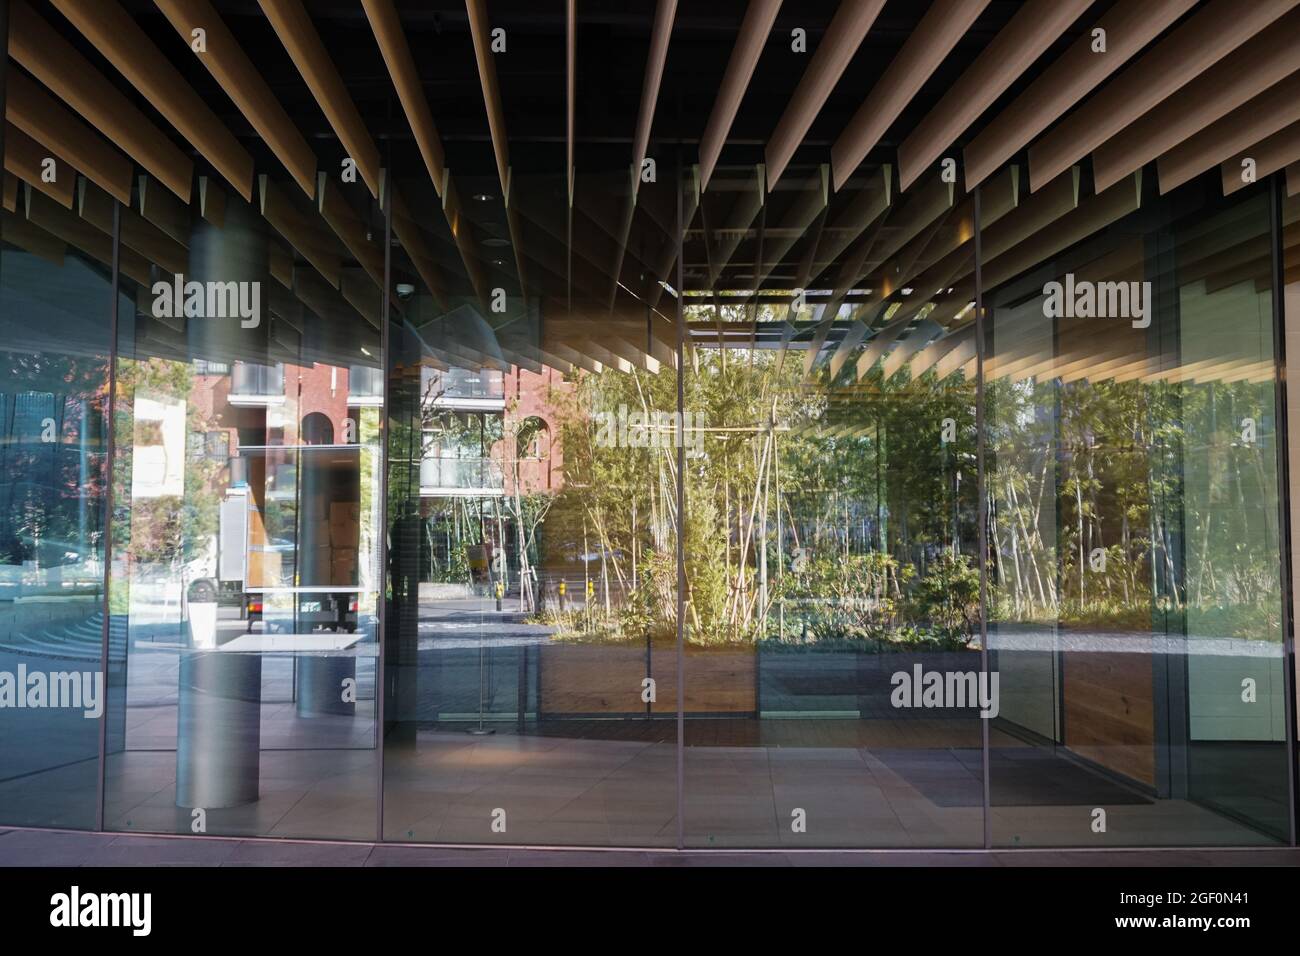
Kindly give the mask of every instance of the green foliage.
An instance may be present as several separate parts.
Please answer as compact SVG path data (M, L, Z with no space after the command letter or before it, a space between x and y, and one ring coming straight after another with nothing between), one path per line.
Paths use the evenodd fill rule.
M966 647L977 628L979 620L979 571L970 558L951 549L944 549L925 575L917 584L911 596L911 603L916 618L927 622L932 635L945 646L955 649Z

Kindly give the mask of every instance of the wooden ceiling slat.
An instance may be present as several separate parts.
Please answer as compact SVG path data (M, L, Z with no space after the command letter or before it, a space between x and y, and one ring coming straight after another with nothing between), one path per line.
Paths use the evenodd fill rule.
M123 203L130 203L133 165L106 142L89 126L20 70L9 69L6 78L5 116L9 121L56 154L64 157L79 171L108 191Z
M1221 176L1224 195L1228 195L1247 185L1243 177L1243 161L1248 158L1255 162L1255 174L1257 180L1277 171L1294 162L1300 161L1300 122L1295 122L1270 136L1241 150L1235 155L1223 161L1221 165Z
M701 189L706 190L718 160L781 5L781 0L750 0L700 143Z
M190 205L180 202L172 193L152 184L152 178L147 175L140 175L137 180L136 199L140 214L170 237L184 246L188 247L191 229L192 211Z
M769 191L775 188L798 147L884 6L885 0L842 0L821 39L810 63L768 141L765 152Z
M1218 164L1235 153L1276 133L1291 124L1300 123L1300 72L1297 72L1208 126L1200 130L1158 157L1157 164L1160 194L1164 194Z
M5 170L49 196L66 208L72 209L76 174L72 165L46 148L11 123L6 123L3 161ZM53 159L54 181L46 181L44 163L45 159Z
M122 245L139 253L166 273L184 274L188 266L188 253L185 247L171 238L130 208L122 208L120 220L120 232ZM113 197L87 180L83 179L78 182L77 195L77 212L84 219L106 234L111 236L113 228Z
M113 245L111 237L47 197L29 190L27 217L37 226L107 266L113 264ZM149 265L144 257L127 248L119 248L119 258L121 273L139 284L148 285L151 281Z
M16 203L16 195L10 193L8 186L12 182L16 193L17 180L10 176L5 176L5 184L4 207L6 211L0 221L0 235L4 242L14 245L58 267L63 266L67 251L67 244L56 237L38 227L29 220L14 214Z
M150 39L132 16L115 0L52 0L53 4L114 66L208 161L247 201L252 199L253 159ZM177 194L189 202L188 182L186 192Z
M505 118L492 49L486 0L466 0L467 13L494 154L496 161L521 296L527 301L529 287L524 252L521 242L521 228L516 210L512 208L511 197L512 181Z
M309 197L314 198L316 185L317 157L259 73L240 44L208 0L154 0L156 4L188 47L192 40L192 30L201 28L206 31L206 52L193 54L212 75L284 166L298 185Z
M318 210L327 224L378 287L382 290L384 269L382 249L368 238L364 224L343 195L340 186L331 186L327 175L321 171L317 188Z
M837 192L871 151L929 78L987 6L989 0L935 0L830 149L834 188Z
M323 241L321 236L313 232L312 226L266 173L258 176L260 212L269 224L305 258L333 288L338 289L342 265L340 256Z
M1296 37L1300 35L1300 9L1248 42L1098 147L1093 153L1093 170L1097 190L1102 191L1295 72L1300 71Z
M463 210L458 190L447 169L444 147L436 126L408 43L392 0L361 0L365 11L434 188L442 200L442 209L465 267L466 273L482 306L487 309L490 292L484 279L481 259L473 244L473 229Z
M379 151L341 77L300 0L258 0L262 9L332 128L360 173L372 196L378 197L381 159Z
M1236 0L1214 0L1175 30L1067 117L1029 149L1030 189L1034 192L1190 82L1300 4L1300 0L1261 0L1245 5Z
M25 0L14 0L10 6L9 54L50 90L141 165L156 176L181 198L188 201L191 194L193 163L83 56L48 23L36 14ZM120 200L129 204L129 174L127 192Z
M657 105L660 87L676 12L676 0L658 0L651 35L638 112L629 182L630 188L616 242L609 294L609 309L613 309L619 290L619 283L635 212L641 181L641 170L647 155L650 134Z
M1196 4L1197 0L1122 0L1097 20L1096 27L1105 31L1108 46L1104 56L1094 52L1092 32L1088 31L1042 72L1015 100L988 123L963 150L966 190L972 190L992 174L996 169L1140 51L1146 45Z

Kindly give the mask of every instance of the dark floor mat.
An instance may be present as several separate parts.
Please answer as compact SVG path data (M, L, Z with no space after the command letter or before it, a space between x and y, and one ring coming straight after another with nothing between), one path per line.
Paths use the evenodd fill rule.
M1076 763L1033 746L990 750L990 795L992 806L1146 805L1152 801ZM870 752L933 803L942 807L973 807L982 805L979 751L878 749Z

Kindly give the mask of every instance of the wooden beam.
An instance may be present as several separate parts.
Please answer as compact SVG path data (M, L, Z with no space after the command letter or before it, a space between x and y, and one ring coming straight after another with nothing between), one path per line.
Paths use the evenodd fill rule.
M123 206L120 218L120 232L122 245L135 251L167 273L182 274L187 271L189 259L186 247L175 241L132 209ZM113 229L113 197L87 180L83 179L78 182L77 195L77 212L84 219L111 237Z
M871 151L929 78L987 6L989 0L935 0L905 42L833 145L831 151L834 189L838 191ZM910 180L904 179L904 189Z
M151 176L141 174L137 179L136 200L140 214L174 240L188 248L191 229L192 211L190 205L181 202L171 193L152 185Z
M270 225L302 255L333 288L338 289L342 264L341 258L304 217L266 173L258 176L260 212Z
M1245 5L1236 0L1213 0L1170 34L1034 144L1029 151L1030 185L1034 192L1115 135L1300 4L1300 0L1261 0Z
M484 279L481 259L474 245L472 224L464 213L459 193L446 165L444 148L438 132L398 15L391 0L361 0L434 188L442 200L442 209L471 283L482 306L487 309L490 293Z
M609 309L613 309L617 295L627 244L635 214L643 164L646 158L649 140L676 10L676 0L658 0L652 30L638 113L629 183L629 194L619 232L615 242L615 254L609 294Z
M332 128L356 166L372 195L378 197L380 172L380 153L368 131L341 77L300 0L258 0L262 9Z
M289 172L293 179L310 198L315 198L317 158L304 138L253 65L240 44L208 0L154 0L156 4L189 47L192 42L192 30L199 29L206 31L206 52L193 54L212 75Z
M43 146L11 123L6 123L3 161L5 170L44 193L69 210L72 206L76 174L72 165ZM46 181L46 168L44 164L47 160L54 162L50 170L55 175L51 181Z
M1036 77L1020 95L985 126L963 150L966 190L972 190L990 176L996 169L1135 55L1176 20L1197 4L1197 0L1121 0L1096 21L1095 29L1105 30L1108 45L1104 54L1094 53L1092 31L1088 31Z
M21 71L9 69L6 79L5 115L7 120L57 155L64 157L79 171L108 191L124 204L131 202L132 163L102 140L94 130Z
M528 300L528 280L517 212L511 205L512 175L509 160L508 142L504 113L495 66L494 54L491 49L491 34L485 0L466 0L466 7L494 153L496 161L520 289L521 298Z
M14 214L16 200L6 188L4 204L5 212L0 219L0 235L4 242L14 245L60 268L64 263L68 244L38 227L28 219ZM17 181L8 175L5 179L6 186L12 182L16 190Z
M10 7L9 51L11 56L94 127L162 181L181 198L188 201L191 194L193 163L79 52L31 9L26 0L13 0ZM126 197L117 197L129 205L129 184Z
M1293 124L1300 123L1300 72L1297 72L1181 142L1158 157L1157 163L1160 194L1164 194L1237 153Z
M53 4L167 120L249 202L252 196L253 158L149 38L134 18L115 0L52 0ZM184 193L176 193L188 203L190 183L186 179Z
M750 0L701 140L699 149L702 190L706 190L717 162L781 5L781 0Z
M769 191L775 188L804 137L867 34L884 5L884 0L842 0L797 87L767 143L765 153Z
M1300 161L1300 122L1295 122L1273 134L1239 151L1236 155L1224 160L1221 166L1222 187L1225 196L1249 184L1243 179L1243 163L1247 158L1254 162L1255 181L1282 169L1292 162Z
M113 265L113 245L111 237L44 195L32 192L29 187L27 194L27 218L42 229L107 266ZM128 248L119 248L119 258L121 273L140 284L148 285L151 281L149 263L141 256Z
M1296 55L1295 35L1300 34L1300 11L1295 11L1230 55L1096 149L1093 154L1095 189L1102 191L1178 144L1300 69L1300 59Z
M323 171L318 174L317 199L318 210L327 224L378 287L383 289L383 251L367 237L365 226L344 196L340 186L330 186L329 177Z

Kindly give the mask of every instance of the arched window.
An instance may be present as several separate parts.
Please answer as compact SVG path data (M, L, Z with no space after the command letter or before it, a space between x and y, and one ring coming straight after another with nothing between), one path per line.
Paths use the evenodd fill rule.
M329 417L320 412L310 412L302 420L300 435L301 444L312 445L328 445L334 443L334 432L333 425Z
M549 427L545 421L537 416L530 416L521 423L518 433L517 444L518 458L523 459L541 459L549 457L550 449Z

